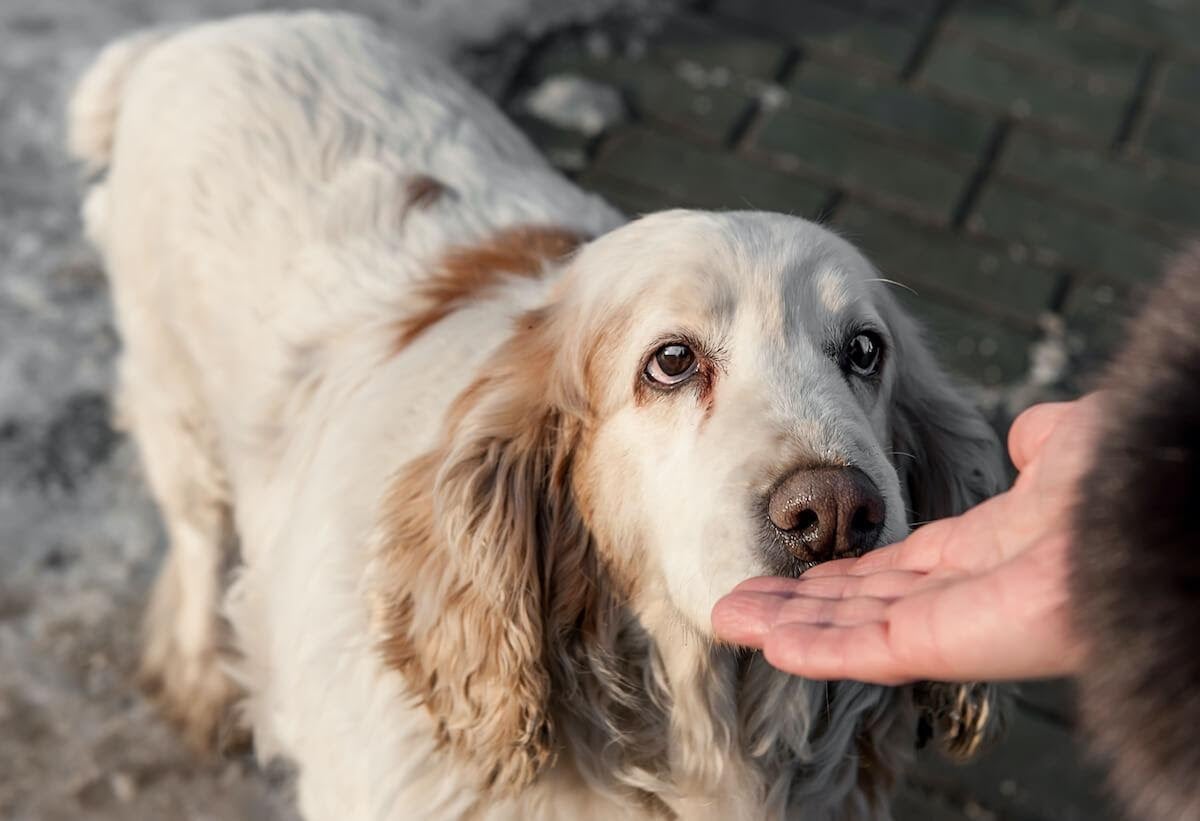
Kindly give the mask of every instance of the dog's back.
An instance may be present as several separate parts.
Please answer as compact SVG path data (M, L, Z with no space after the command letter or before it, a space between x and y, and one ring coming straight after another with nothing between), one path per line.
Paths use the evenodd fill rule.
M336 323L361 323L364 306L404 300L406 290L446 248L508 224L576 220L587 233L613 226L613 211L561 180L502 116L439 61L412 43L397 47L382 40L371 25L355 17L309 13L260 15L206 24L180 32L144 32L110 46L80 83L71 107L71 146L93 173L108 173L89 193L85 211L88 233L104 252L127 346L138 346L139 327L147 324L158 345L164 323L179 344L175 366L193 365L205 401L227 404L253 390L264 368L280 368L280 341L302 344L307 336L337 333ZM424 220L412 200L444 192L436 220ZM420 180L434 180L438 191L420 190Z

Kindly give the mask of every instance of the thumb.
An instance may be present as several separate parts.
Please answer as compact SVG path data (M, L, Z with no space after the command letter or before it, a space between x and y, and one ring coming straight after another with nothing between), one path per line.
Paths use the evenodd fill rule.
M1073 408L1076 402L1055 402L1035 405L1022 412L1012 424L1008 438L1008 445L1010 456L1018 471L1023 471L1040 451L1045 442L1060 422Z

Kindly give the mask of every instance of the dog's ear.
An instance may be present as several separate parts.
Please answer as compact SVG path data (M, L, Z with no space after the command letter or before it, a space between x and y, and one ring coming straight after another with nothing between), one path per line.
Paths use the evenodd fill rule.
M928 348L916 323L893 303L889 323L897 350L895 358L898 370L893 394L892 439L895 461L914 524L958 514L1004 489L1006 479L1001 446L994 431L974 405L953 385Z
M937 364L916 323L889 298L890 310L888 321L894 340L898 372L894 388L892 441L896 465L914 524L958 514L1004 489L1006 479L1001 446L992 428ZM910 689L918 718L918 743L930 741L947 757L963 762L1001 738L1006 726L1007 688L993 683L919 682Z
M585 607L590 576L582 565L590 554L590 537L574 503L570 470L581 423L563 408L555 377L555 349L545 311L524 317L515 336L480 371L485 375L458 398L438 448L407 466L397 478L388 499L380 559L384 581L379 593L386 663L400 671L436 721L441 742L478 773L480 786L503 793L526 785L553 760L557 744L549 707L550 689L549 655Z

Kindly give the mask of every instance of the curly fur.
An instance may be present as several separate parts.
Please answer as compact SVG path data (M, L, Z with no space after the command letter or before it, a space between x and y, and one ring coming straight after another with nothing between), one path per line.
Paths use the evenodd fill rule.
M1200 496L1200 246L1195 246L1177 259L1140 314L1130 325L1130 339L1105 377L1104 418L1094 463L1081 484L1081 496L1075 515L1071 591L1076 627L1086 643L1087 658L1080 679L1084 722L1099 754L1110 766L1112 783L1137 818L1168 819L1200 817L1200 791L1196 780L1200 757L1193 733L1200 716L1200 558L1196 548L1195 507Z

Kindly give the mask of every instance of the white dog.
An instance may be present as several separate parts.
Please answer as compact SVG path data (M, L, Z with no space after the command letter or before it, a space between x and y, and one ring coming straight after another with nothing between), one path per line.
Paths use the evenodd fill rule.
M852 683L812 683L775 672L758 656L713 643L708 612L718 597L749 576L798 573L815 562L904 537L910 521L954 513L1000 488L999 449L986 423L952 389L868 262L846 242L808 221L767 213L666 212L632 222L556 174L493 106L417 45L390 45L370 24L344 15L262 15L128 38L109 47L81 81L70 108L72 151L98 176L85 201L86 229L105 257L123 341L118 401L165 519L171 547L148 614L144 672L194 742L210 742L223 707L241 697L261 755L284 754L298 764L301 809L311 818L887 817L887 793L914 740L912 692ZM219 654L222 597L239 655L233 667ZM238 549L241 569L226 597L220 583L225 547Z

